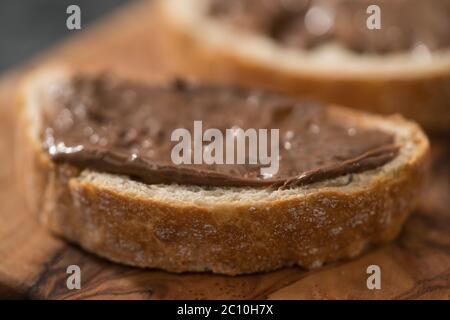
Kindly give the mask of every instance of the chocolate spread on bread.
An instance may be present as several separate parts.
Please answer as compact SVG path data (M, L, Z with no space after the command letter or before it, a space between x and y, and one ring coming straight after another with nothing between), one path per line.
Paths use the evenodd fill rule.
M351 125L343 119L336 119L325 106L312 102L302 102L277 94L236 88L196 86L181 82L159 88L124 81L120 82L108 75L95 77L77 76L51 90L43 112L43 126L42 135L43 147L55 162L70 164L80 168L125 175L148 184L169 183L210 186L242 186L286 188L309 184L380 167L393 159L398 153L393 136L385 132ZM267 177L260 174L260 165L240 164L228 165L186 164L176 165L171 161L171 150L176 143L171 141L171 133L179 127L191 130L196 119L203 121L203 129L214 128L224 131L228 128L278 128L280 136L279 169L275 175Z
M209 14L214 17L225 21L231 25L247 30L265 34L287 46L299 48L312 48L330 41L338 42L357 52L370 53L384 53L411 50L415 48L433 50L450 48L450 0L381 0L377 1L369 0L209 0L210 4L208 8ZM366 24L369 14L366 9L373 4L379 5L381 12L381 28L370 30Z

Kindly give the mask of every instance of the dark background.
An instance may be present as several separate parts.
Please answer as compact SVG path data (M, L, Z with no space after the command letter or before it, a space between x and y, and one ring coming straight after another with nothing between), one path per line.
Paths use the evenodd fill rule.
M28 59L59 40L65 37L70 36L83 31L94 21L105 14L130 1L124 0L0 0L0 72ZM66 12L67 7L72 4L80 5L81 13L81 30L68 30L66 26L66 20L68 16Z

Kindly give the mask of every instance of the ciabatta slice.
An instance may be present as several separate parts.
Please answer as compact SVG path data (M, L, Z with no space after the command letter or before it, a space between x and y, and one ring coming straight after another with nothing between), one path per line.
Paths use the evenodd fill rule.
M356 53L342 46L333 43L309 50L288 48L267 36L235 28L207 14L208 0L163 0L157 2L156 10L162 33L163 45L171 58L173 70L178 73L183 72L205 80L222 81L266 88L301 96L320 98L329 103L335 103L371 112L386 114L400 113L406 117L416 120L427 129L434 131L450 131L450 48L437 51L423 57L407 52L396 52L382 55Z
M411 212L420 196L427 167L428 140L418 125L399 116L381 117L339 107L331 107L337 116L347 118L362 128L375 128L394 135L396 144L400 146L398 155L382 167L364 172L336 178L309 185L283 190L246 187L206 187L190 185L164 184L150 185L135 181L126 176L80 169L66 164L55 164L44 150L40 138L42 127L42 111L51 90L72 77L71 71L45 69L29 77L21 89L20 96L19 139L17 143L17 160L26 190L25 194L32 210L38 215L40 222L52 231L96 254L121 263L142 267L158 268L174 272L203 271L233 275L271 270L285 266L294 265L311 268L330 262L359 255L369 246L389 242L398 235L405 220Z

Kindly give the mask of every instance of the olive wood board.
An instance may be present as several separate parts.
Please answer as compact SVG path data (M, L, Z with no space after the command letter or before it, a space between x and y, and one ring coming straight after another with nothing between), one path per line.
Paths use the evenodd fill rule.
M450 299L450 137L443 136L432 138L432 176L418 208L406 223L399 238L391 244L376 248L356 259L337 263L310 271L295 267L286 268L272 272L232 277L207 273L174 274L156 270L134 268L112 263L87 252L51 234L38 224L35 217L25 208L23 195L16 178L14 151L15 145L16 97L17 85L30 70L44 66L63 63L87 72L98 72L107 70L125 77L156 83L160 83L174 77L173 72L168 71L170 63L158 45L158 28L152 15L151 3L140 2L130 4L83 31L77 32L66 40L31 61L0 76L0 298L55 299ZM68 290L66 284L66 267L73 264L81 266L81 290ZM368 265L377 264L381 267L381 290L369 290L366 285Z

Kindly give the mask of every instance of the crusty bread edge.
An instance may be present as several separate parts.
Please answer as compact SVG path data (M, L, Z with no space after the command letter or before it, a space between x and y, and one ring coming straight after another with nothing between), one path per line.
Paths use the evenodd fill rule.
M420 123L428 130L438 132L450 130L450 52L447 59L440 59L439 63L419 64L415 67L397 69L390 67L384 71L383 65L378 62L381 68L370 67L370 62L366 63L369 68L358 71L353 67L346 71L340 66L345 66L345 60L330 71L322 67L315 72L308 67L307 63L292 65L292 68L281 67L278 62L284 60L278 53L271 58L264 54L264 59L258 59L246 50L235 45L230 45L223 39L208 40L208 33L198 31L207 27L192 29L192 21L187 22L181 16L184 10L172 10L176 0L158 1L155 10L163 40L161 45L170 57L172 72L177 73L188 74L201 79L238 83L242 85L257 86L304 97L312 96L321 98L324 102L334 103L368 111L386 114L399 113Z
M395 238L420 195L427 169L428 140L418 126L399 117L386 120L406 130L415 149L405 162L384 174L376 173L377 178L360 187L348 189L330 188L269 201L258 201L253 203L207 204L201 205L188 202L165 201L127 193L115 187L104 186L85 178L91 174L67 165L54 165L41 147L36 134L37 122L30 115L30 110L38 101L30 101L37 98L31 92L45 83L44 79L54 77L51 72L45 71L39 75L27 80L19 92L19 125L17 147L17 160L28 203L32 212L37 214L41 223L54 232L92 252L111 260L130 265L163 269L174 272L203 271L233 275L271 270L289 265L297 265L308 268L318 267L325 263L356 256L371 244L385 243ZM341 109L362 121L372 118L354 111ZM383 121L378 116L369 121Z

